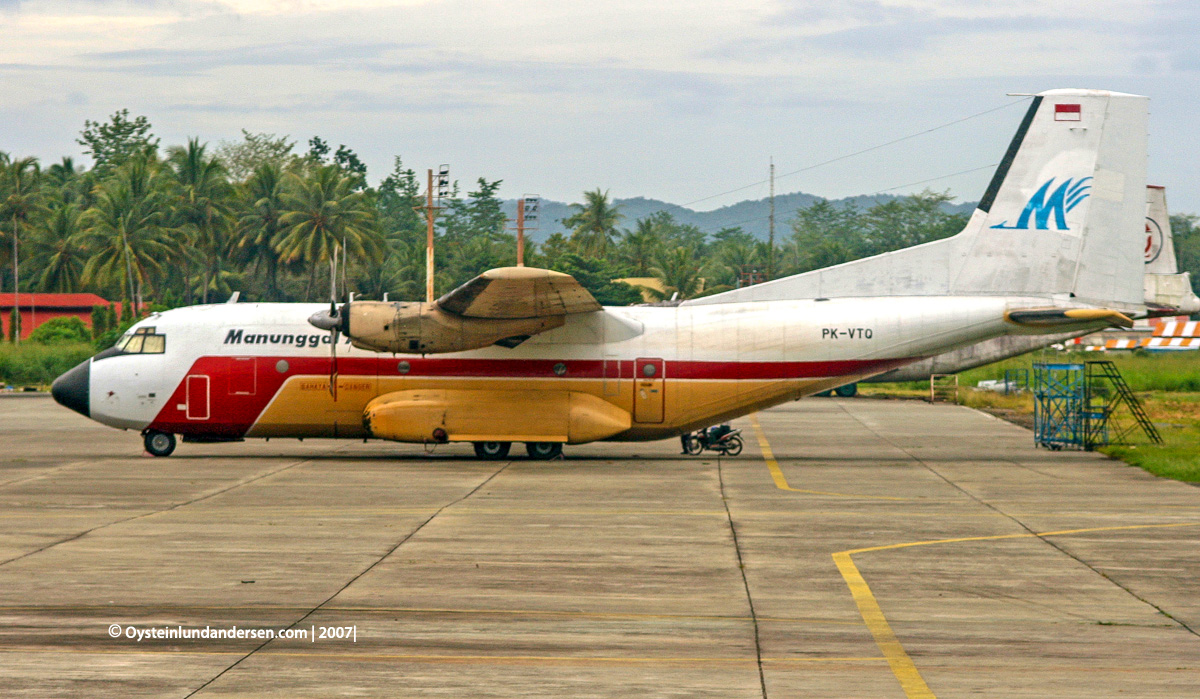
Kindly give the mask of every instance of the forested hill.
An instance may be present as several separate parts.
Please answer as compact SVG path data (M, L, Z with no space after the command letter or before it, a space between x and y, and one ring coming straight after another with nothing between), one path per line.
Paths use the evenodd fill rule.
M618 228L633 228L636 221L659 211L670 213L678 224L693 225L710 234L727 227L738 227L764 242L768 237L769 199L747 200L709 211L698 211L655 199L636 197L613 200L621 215ZM560 223L574 212L568 203L542 199L537 231L530 231L531 239L540 242L555 232L569 235L570 231ZM776 236L787 236L791 234L788 224L798 209L806 208L821 198L810 194L797 192L776 195ZM898 198L893 195L861 195L830 201L838 206L848 203L865 210L876 204ZM977 202L943 204L942 208L948 213L971 213ZM508 218L515 218L516 200L503 200L503 208Z

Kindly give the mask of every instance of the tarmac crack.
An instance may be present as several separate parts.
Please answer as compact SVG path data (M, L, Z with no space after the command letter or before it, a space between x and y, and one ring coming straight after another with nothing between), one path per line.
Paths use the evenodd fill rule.
M838 401L838 406L849 416L876 437L904 454L931 473L975 502L1010 520L1033 537L1073 560L1143 604L1150 607L1192 635L1200 638L1200 632L1148 599L1136 593L1132 589L1111 577L1098 568L1054 541L1040 534L1017 517L988 502L951 480L918 456L879 433Z
M0 562L0 567L40 553L63 544L78 540L92 533L122 524L168 512L204 501L285 471L313 460L310 458L290 463L282 467L265 472L236 482L228 486L211 491L185 501L174 503L167 507L158 509L150 512L146 512L105 523L57 540L38 548Z
M765 680L759 623L747 576L741 548L736 527L727 501L723 476L722 458L718 454L717 461L717 472L721 498L731 532L739 569L749 608L754 634L754 641L757 667L760 683L761 694L763 699L767 699L767 692Z
M352 577L343 585L288 626L285 630L293 629L314 614L324 608L343 592L389 557L431 522L446 510L468 499L498 476L513 463L509 460L468 492L442 506L400 539L380 556ZM251 650L186 695L185 699L192 697L209 686L260 651L270 645L276 638L270 638Z

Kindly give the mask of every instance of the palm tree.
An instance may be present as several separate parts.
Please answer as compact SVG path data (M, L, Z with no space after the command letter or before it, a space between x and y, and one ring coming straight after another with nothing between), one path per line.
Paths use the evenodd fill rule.
M87 258L80 221L81 213L74 204L63 204L55 208L44 224L35 229L35 233L28 245L31 250L28 261L31 267L42 270L37 287L46 292L69 293L79 291L82 271Z
M664 298L670 298L677 293L679 299L688 299L701 290L703 265L697 263L694 249L683 247L677 247L663 252L658 259L658 263L650 272L661 281L665 291Z
M228 233L232 217L229 201L230 189L224 167L218 159L205 156L206 146L199 143L199 139L191 138L186 147L175 146L168 150L168 159L178 185L175 213L178 228L186 233L203 260L203 281L201 294L204 303L208 303L210 290L216 290L225 275L221 267L229 242Z
M242 205L236 225L237 237L236 246L239 260L244 264L253 264L260 273L265 266L269 300L276 301L284 300L278 284L279 267L281 262L277 247L281 239L282 226L280 220L285 212L283 170L277 163L265 163L257 167L240 190Z
M634 276L649 276L649 271L663 246L663 237L660 229L650 216L637 221L635 229L626 233L620 244L621 260L634 270Z
M285 264L304 263L310 267L310 275L306 296L311 295L318 264L332 260L341 249L358 262L377 262L382 258L383 245L377 227L374 209L361 191L354 191L359 178L346 175L336 164L317 168L307 179L292 173L290 191L285 194L284 200L287 211L281 216L282 236L276 248Z
M40 172L36 158L30 157L13 160L6 156L0 174L0 220L7 224L11 241L11 259L13 274L14 304L15 314L19 314L19 242L22 230L27 228L44 210L41 201L41 192L39 186ZM14 331L13 336L16 345L20 340L20 331Z
M619 207L612 204L609 200L607 191L602 192L598 187L596 190L584 192L585 203L571 205L577 212L562 221L564 226L573 229L571 240L577 252L584 255L601 256L605 255L616 232L616 224L621 218Z
M180 248L171 238L166 224L169 202L160 163L148 152L130 158L96 189L94 205L84 213L82 221L90 246L95 252L84 267L82 281L86 284L119 284L121 297L127 302L140 301L140 289L147 283L153 289L167 266L180 256Z

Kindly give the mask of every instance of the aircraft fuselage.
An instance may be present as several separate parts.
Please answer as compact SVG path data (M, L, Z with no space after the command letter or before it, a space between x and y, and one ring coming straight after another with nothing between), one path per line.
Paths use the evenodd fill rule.
M1048 298L977 297L879 298L754 302L705 306L608 308L597 312L568 316L563 327L537 335L515 348L498 347L439 355L380 354L351 347L344 336L338 343L336 400L329 390L331 367L330 336L305 321L321 304L226 304L184 308L157 314L136 324L129 333L160 336L162 340L145 340L140 352L106 351L62 377L55 397L74 386L76 408L104 424L123 429L154 430L200 439L275 437L371 437L363 420L365 406L378 396L409 389L484 390L538 400L539 392L571 391L592 395L631 414L631 426L608 440L647 440L668 437L863 378L957 347L1016 331L1003 317L1007 308L1050 303Z

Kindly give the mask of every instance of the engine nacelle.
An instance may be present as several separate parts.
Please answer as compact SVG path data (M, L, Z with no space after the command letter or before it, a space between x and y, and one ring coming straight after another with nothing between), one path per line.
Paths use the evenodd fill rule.
M356 347L379 352L432 354L462 351L486 347L497 343L512 347L533 335L562 326L565 322L565 315L519 319L496 319L463 317L440 309L436 303L403 302L355 301L345 305L342 310L342 331Z

